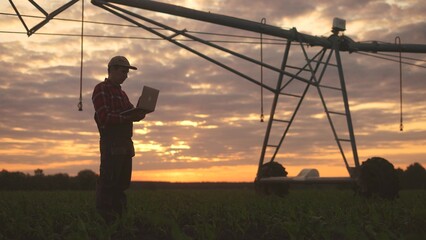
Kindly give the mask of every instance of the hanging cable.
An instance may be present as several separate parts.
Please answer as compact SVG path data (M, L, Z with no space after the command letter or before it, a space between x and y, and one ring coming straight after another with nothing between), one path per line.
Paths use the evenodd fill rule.
M401 44L401 40L399 36L398 35L395 39L395 44L398 44L399 52L399 65L400 89L400 131L403 131L403 101L402 84L402 59Z
M399 56L391 54L381 53L374 53L377 55L387 56L390 57L399 58L403 59L408 60L419 62L426 62L426 60L422 59L420 59L409 57L404 56L403 58L403 56Z
M82 94L83 75L83 60L84 40L83 42L84 36L84 0L82 0L82 8L81 33L81 56L80 77L80 93L78 107L78 111L83 111Z
M195 31L188 30L187 32L196 34L222 37L235 38L255 40L257 41L247 41L227 40L229 41L223 40L208 40L211 42L237 43L258 44L258 37L246 35L228 34L211 32ZM114 23L110 22L88 21L84 21L84 23L89 24L105 25L110 26L124 27L135 28L140 28L134 25ZM273 45L280 45L285 44L288 40L274 37L264 37L263 40L268 40L268 44ZM44 19L44 17L32 15L19 15L11 13L1 12L0 11L0 15L9 16L14 16L12 17L19 16L29 18L40 19ZM81 20L77 19L59 18L55 18L51 20L60 21L73 22L77 22L81 23ZM107 37L137 39L147 39L149 40L154 38L131 37L111 36L98 36L101 37ZM21 32L2 31L0 32L7 33L15 33L17 34ZM159 30L165 30L162 28L152 27L152 29ZM59 35L74 36L74 34L57 34ZM95 35L84 35L86 37L97 36ZM47 33L41 33L43 34L38 33L38 35L44 35ZM52 33L48 35L57 35L53 33ZM158 38L158 40L163 40L162 38ZM188 41L193 41L191 40L185 40ZM27 32L24 33L27 34ZM77 35L80 36L80 34Z
M261 109L260 122L264 122L264 117L263 100L263 87L262 85L261 87ZM263 35L264 34L260 33L260 58L262 64L263 62ZM260 73L260 77L261 83L263 86L263 65L261 65ZM265 18L262 18L262 23L264 22Z
M379 59L387 60L393 62L400 62L400 60L393 59L379 56L377 55L385 55L383 54L374 53L358 52L354 52L354 54L364 55L367 56ZM421 68L426 68L426 66L425 66L418 64L412 63L405 61L401 61L402 64L413 66ZM424 60L418 59L401 57L401 59L409 59L415 61L423 61L424 63ZM399 59L399 56L395 56L398 57Z

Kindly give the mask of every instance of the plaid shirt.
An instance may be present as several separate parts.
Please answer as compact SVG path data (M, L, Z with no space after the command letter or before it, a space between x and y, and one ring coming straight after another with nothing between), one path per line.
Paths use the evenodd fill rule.
M133 122L120 115L120 112L133 108L133 106L130 102L128 97L124 91L122 90L120 85L115 85L111 83L106 79L105 81L98 84L95 86L92 96L92 100L95 110L95 118L99 128L104 128L108 126L122 123L126 123Z

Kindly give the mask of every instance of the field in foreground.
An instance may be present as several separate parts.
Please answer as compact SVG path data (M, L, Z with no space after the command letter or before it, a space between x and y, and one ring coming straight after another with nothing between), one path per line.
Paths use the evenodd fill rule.
M351 190L318 189L292 190L289 195L283 198L272 196L261 196L250 190L186 190L144 190L128 192L129 206L127 214L119 221L111 225L107 225L95 210L94 199L94 192L60 191L49 192L40 191L0 192L0 239L162 239L308 239L423 239L426 234L426 191L402 191L399 198L393 201L378 199L365 199L355 195Z

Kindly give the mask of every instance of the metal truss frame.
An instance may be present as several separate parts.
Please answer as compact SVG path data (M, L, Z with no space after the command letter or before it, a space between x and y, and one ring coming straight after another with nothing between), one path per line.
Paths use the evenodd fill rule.
M306 86L300 95L288 94L284 93L286 89L295 78L290 78L284 84L283 79L283 75L279 76L272 106L263 144L258 168L259 170L265 162L266 152L266 148L275 148L269 162L274 161L292 124L309 89L312 86L317 89L318 93L336 142L346 167L351 177L354 177L356 174L354 170L360 166L359 162L354 131L352 123L348 97L346 87L342 64L338 45L340 37L332 35L333 49L323 48L315 55L311 59L308 55L304 45L299 43L306 61L303 67L300 68L297 75L304 71L310 72L310 77L307 81ZM279 97L283 95L300 99L299 100L290 118L288 119L279 119L275 118L276 109L279 102ZM322 89L324 88L330 89L341 92L344 105L344 112L331 111L328 107ZM328 67L337 67L340 86L329 86L321 84L325 72ZM340 137L333 121L332 115L340 115L345 117L348 131L349 138L344 138ZM276 145L269 143L270 137L274 122L279 122L287 124L278 143ZM354 166L349 164L344 150L342 146L342 142L349 142L352 150ZM291 44L287 44L282 63L282 69L285 69L288 58ZM330 64L333 54L335 57L336 64ZM258 170L257 178L260 178ZM328 55L324 61L327 51Z

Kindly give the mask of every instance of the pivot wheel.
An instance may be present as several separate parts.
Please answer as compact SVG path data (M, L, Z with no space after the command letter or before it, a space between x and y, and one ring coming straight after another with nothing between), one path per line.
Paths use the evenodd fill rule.
M398 196L399 187L399 183L397 173L392 163L383 158L379 157L373 157L363 162L360 168L360 173L358 181L359 193L363 196L367 197L378 196L383 198L392 199Z
M280 182L273 182L275 183L268 182L268 183L256 181L255 183L256 191L260 193L268 195L272 194L280 196L284 196L288 193L289 185L288 183ZM267 163L262 165L260 169L259 176L260 179L264 178L273 177L286 177L288 173L282 165L276 162L269 162Z

